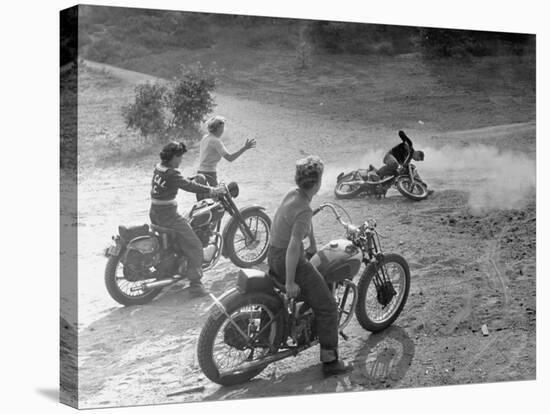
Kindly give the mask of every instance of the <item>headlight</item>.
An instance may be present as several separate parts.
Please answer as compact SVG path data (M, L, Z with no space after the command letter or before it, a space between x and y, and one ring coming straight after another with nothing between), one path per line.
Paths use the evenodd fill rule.
M234 198L238 197L239 193L239 187L237 183L235 182L230 182L227 186L229 193L232 197L233 198Z

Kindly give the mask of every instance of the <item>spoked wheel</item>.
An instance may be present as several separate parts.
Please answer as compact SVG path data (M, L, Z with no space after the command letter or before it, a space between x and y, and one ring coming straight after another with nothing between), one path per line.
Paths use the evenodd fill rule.
M361 184L356 183L358 179L356 171L342 176L337 182L334 192L336 198L343 199L347 199L356 197L362 192L362 188Z
M428 191L426 185L420 181L416 180L412 182L409 176L403 176L398 178L396 182L396 186L399 192L404 196L410 199L415 201L419 201L425 199L428 195Z
M282 327L277 315L281 306L276 297L260 293L241 294L236 292L222 301L227 313L230 317L216 308L207 320L200 334L197 346L198 362L204 374L211 380L221 385L232 385L247 381L260 373L269 364L262 360L267 356L276 352L282 339Z
M139 305L147 303L154 299L160 292L160 288L148 290L140 288L144 283L155 279L135 281L131 281L125 278L123 272L123 266L120 260L122 253L118 256L110 256L106 264L105 275L105 283L108 292L113 299L124 306Z
M267 255L268 245L270 233L271 221L269 217L263 210L255 209L247 212L243 214L243 218L251 232L255 236L253 240L244 233L240 224L235 220L231 224L226 237L227 249L228 256L235 265L242 268L246 268L254 266L264 261Z
M406 302L410 287L410 274L409 267L404 258L396 254L386 254L381 263L370 263L366 268L358 283L358 303L356 307L356 317L363 328L372 332L378 332L390 326L400 314Z

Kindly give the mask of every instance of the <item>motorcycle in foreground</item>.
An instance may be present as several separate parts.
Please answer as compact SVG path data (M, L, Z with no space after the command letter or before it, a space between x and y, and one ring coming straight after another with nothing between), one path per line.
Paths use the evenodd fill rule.
M105 283L110 296L116 301L125 306L147 303L159 294L163 288L182 280L185 272L180 267L181 262L180 258L185 256L177 242L177 233L172 229L154 225L155 224L130 227L119 226L119 234L112 237L112 243L105 251L105 255L108 259L105 271ZM195 203L187 216L191 226L201 241L204 249L203 271L215 266L221 255L227 257L236 265L243 268L254 266L266 259L271 222L263 207L254 205L239 210L233 200L239 195L239 187L234 181L225 186L226 192L215 199L205 199ZM222 219L226 212L232 217L221 230Z
M394 174L384 177L378 176L373 168L368 170L364 169L359 169L346 174L340 173L337 178L337 183L334 190L335 198L344 199L353 198L362 195L375 196L378 198L384 197L389 189L393 186L404 196L412 200L417 201L425 199L429 194L427 185L419 176L416 166L410 162L411 158L410 156L407 161L401 166L397 170Z
M204 374L212 381L222 385L231 385L245 382L257 375L271 363L291 356L295 356L318 343L314 312L301 298L290 299L286 296L284 285L278 282L274 275L253 269L241 269L236 286L217 298L211 294L214 303L197 342L198 362ZM310 260L325 278L338 306L338 327L341 337L348 339L343 331L350 321L354 312L362 328L372 332L378 332L390 326L400 314L406 302L410 286L409 266L404 258L396 254L385 254L381 252L375 220L368 220L359 226L344 222L333 204L327 203L320 206L316 211L330 209L345 230L345 238L334 240L322 247ZM359 273L361 263L366 266L357 283L353 280Z

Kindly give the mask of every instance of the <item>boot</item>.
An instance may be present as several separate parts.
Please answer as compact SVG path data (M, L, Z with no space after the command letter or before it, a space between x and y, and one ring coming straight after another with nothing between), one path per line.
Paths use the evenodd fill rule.
M325 377L333 376L342 374L353 371L353 366L338 359L333 360L335 361L328 362L324 362L322 367L323 373Z
M191 281L190 283L189 290L190 296L194 298L202 297L208 295L208 293L200 280L195 280L197 281Z
M338 353L336 349L327 349L321 348L321 361L323 362L322 367L323 373L325 377L342 374L350 371L354 368L351 364L347 364L340 360L339 361Z

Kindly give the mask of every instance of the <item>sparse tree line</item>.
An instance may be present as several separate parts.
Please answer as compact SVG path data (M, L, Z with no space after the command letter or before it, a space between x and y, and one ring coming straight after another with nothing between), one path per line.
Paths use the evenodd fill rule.
M231 30L247 30L243 46L255 48L268 45L289 49L303 50L305 40L314 51L322 53L374 54L393 55L420 51L425 58L441 58L503 54L521 54L534 49L534 35L449 29L324 21L310 21L261 17L108 7L79 6L79 46L85 58L107 63L119 63L133 58L178 48L196 49L212 47Z

